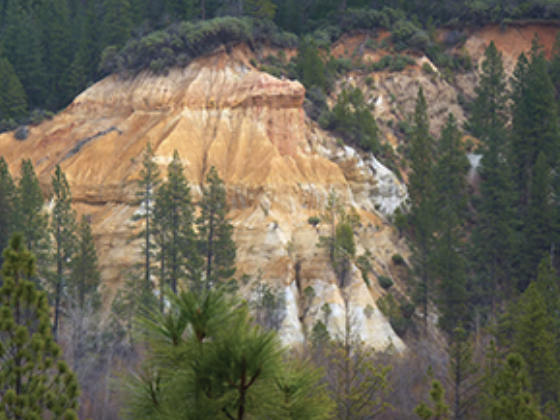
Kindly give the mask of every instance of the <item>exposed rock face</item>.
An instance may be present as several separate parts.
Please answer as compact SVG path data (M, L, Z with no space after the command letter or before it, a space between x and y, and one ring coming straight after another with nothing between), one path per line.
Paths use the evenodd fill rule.
M21 158L31 158L46 191L55 165L60 163L70 182L78 212L91 214L109 300L123 280L123 274L140 255L138 244L127 243L133 226L129 220L137 208L133 202L143 149L151 142L163 173L175 149L180 153L196 199L207 170L214 165L226 183L238 250L238 278L245 273L251 280L241 288L248 297L256 281L264 281L285 293L287 306L280 334L288 344L301 343L318 319L324 321L332 334L343 333L347 319L352 321L365 341L380 349L391 343L399 350L405 347L375 305L375 299L384 293L375 281L367 288L356 267L352 267L347 285L340 287L324 250L316 246L320 235L328 235L328 225L314 228L307 223L308 217L321 214L331 189L335 190L344 203L358 209L362 225L355 231L358 255L370 249L376 274L389 275L392 254L406 252L404 245L385 220L406 198L406 187L374 157L337 144L334 138L306 118L302 107L305 93L302 84L278 79L254 70L249 63L251 52L240 46L231 52L221 51L196 61L184 69L172 69L166 77L143 74L129 80L111 76L91 87L55 118L29 130L29 138L23 142L15 140L12 133L0 135L0 151L16 176ZM425 90L433 134L438 134L450 111L463 123L465 115L458 101L458 95L472 96L477 77L477 72L459 75L452 85L436 74L427 74L420 69L429 59L418 56L416 64L399 73L381 72L372 74L375 83L367 83L365 74L351 74L339 82L338 89L345 83L359 86L376 105L375 114L391 145L395 148L404 138L396 139L388 121L402 121L413 113L416 94L420 86ZM493 39L503 51L508 70L512 69L518 53L529 49L534 32L538 32L548 53L558 28L526 25L503 32L497 27L489 27L473 33L465 45L475 63L480 62L484 48ZM365 42L365 38L353 37L351 52ZM306 300L304 290L312 286L316 296ZM334 51L346 49L342 43Z
M357 269L353 266L348 287L340 288L324 250L316 247L319 234L328 227L314 228L307 223L308 216L321 214L330 190L334 189L345 203L359 209L363 226L357 231L358 253L369 247L375 256L375 269L382 274L391 255L398 252L396 239L390 228L384 226L382 213L391 213L406 196L406 191L393 174L371 156L364 158L352 149L338 147L334 140L306 119L302 108L305 92L301 84L277 79L251 69L245 49L237 48L232 53L218 52L195 62L185 69L173 69L165 76L141 75L128 81L112 75L81 94L67 109L52 120L31 128L27 141L17 142L10 133L0 136L0 152L8 161L13 172L17 173L21 158L31 158L43 185L47 190L55 164L60 164L68 177L79 213L91 213L102 266L102 274L111 295L122 282L123 272L140 254L137 244L127 244L132 224L128 221L137 208L133 204L135 185L141 165L141 154L150 141L163 172L175 149L180 152L196 199L206 171L214 165L226 182L238 249L238 278L243 272L253 279L241 289L248 295L257 278L286 293L287 308L280 334L288 344L300 343L318 319L323 319L324 305L329 304L331 309L327 325L332 334L342 333L346 319L352 319L365 341L381 349L391 342L398 350L405 347L376 307L374 297L380 292L367 288ZM302 293L310 285L316 290L316 297L303 310Z

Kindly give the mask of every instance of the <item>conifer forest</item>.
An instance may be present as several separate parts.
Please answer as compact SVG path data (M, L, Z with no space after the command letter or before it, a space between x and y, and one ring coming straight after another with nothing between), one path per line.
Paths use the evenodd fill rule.
M360 253L357 230L363 223L363 212L332 189L320 211L306 219L305 227L318 234L314 245L337 287L348 288L354 271L373 293L376 305L363 308L365 318L381 313L405 348L369 346L347 307L343 328L334 335L328 321L335 315L328 302L313 310L320 289L305 287L295 303L260 272L255 282L240 269L232 211L239 209L220 169L205 163L201 183L186 178L186 159L176 149L164 163L149 140L139 159L127 244L135 244L136 253L121 267L118 291L105 281L98 235L87 212L73 200L73 185L62 164L52 165L48 186L35 170L41 162L19 155L17 168L0 154L0 397L0 420L46 419L141 420L271 419L314 420L529 420L560 419L560 67L560 33L550 49L535 34L529 50L510 60L495 42L486 43L480 62L473 61L464 47L469 32L491 24L503 31L515 24L559 26L560 0L0 0L0 135L26 142L30 130L61 115L80 93L108 77L130 82L144 73L164 77L220 49L229 52L240 44L253 51L265 48L280 52L249 59L253 69L278 80L298 81L305 90L301 114L307 125L336 139L339 149L352 148L362 155L374 156L406 186L406 199L383 220L404 251L388 256L396 276L380 275L369 250ZM374 108L382 106L367 95L378 82L368 75L363 85L339 82L360 74L398 73L417 64L416 57L427 57L418 70L435 84L457 82L459 76L472 75L473 90L455 97L464 119L446 109L442 125L434 128L429 95L421 86L408 96L415 106L398 123L374 117ZM305 338L298 346L286 346L280 334L288 305L298 305L300 321L314 311L317 321L304 330ZM338 55L330 48L346 36L366 36L362 48L380 55L376 62L361 62L360 51ZM398 148L387 140L386 132L397 132ZM122 134L116 127L95 135ZM291 256L295 244L287 243L285 253ZM72 149L75 155L86 142Z

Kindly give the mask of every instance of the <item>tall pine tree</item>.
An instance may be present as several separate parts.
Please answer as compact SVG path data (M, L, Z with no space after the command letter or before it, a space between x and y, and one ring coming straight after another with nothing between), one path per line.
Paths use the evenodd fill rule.
M433 261L434 274L437 279L437 302L441 315L439 322L441 327L449 333L460 323L468 323L470 312L468 306L466 260L465 255L464 228L467 206L467 186L466 177L469 167L469 163L461 146L461 135L454 117L450 114L441 135L438 147L438 160L434 171L435 175L435 182L434 201L437 219L436 228L437 236Z
M54 307L53 328L53 337L57 339L63 308L66 302L67 290L70 271L70 264L74 255L76 242L75 234L76 230L76 218L74 210L72 208L72 198L70 188L65 175L58 164L52 178L53 202L54 205L51 216L50 228L53 240L53 271L48 278L49 288L49 296Z
M133 216L132 221L142 221L142 230L136 237L142 239L144 289L151 290L153 286L152 281L153 257L155 247L154 238L155 229L154 216L154 209L156 193L160 182L160 172L158 166L154 161L154 152L151 143L148 143L143 155L142 168L140 172L140 178L138 181L138 189L136 196L139 202L140 206L139 212Z
M410 214L409 218L412 231L411 245L413 253L412 257L414 274L417 280L417 287L415 293L415 301L420 304L425 325L427 327L427 320L429 299L432 294L433 273L434 229L435 212L434 201L434 157L435 149L433 137L430 135L429 120L427 112L427 103L421 87L417 97L414 118L414 129L411 140L410 165L411 171L409 178Z
M199 203L200 215L196 221L198 236L198 250L204 261L202 279L193 279L195 283L204 282L206 289L212 288L221 282L229 280L235 273L236 246L233 240L233 227L227 217L228 209L225 186L214 167L212 167L207 175L202 197Z
M476 97L473 102L473 112L467 126L472 133L478 136L482 143L483 156L479 170L481 177L480 189L481 201L477 214L476 225L473 232L471 252L475 270L474 280L474 304L479 307L490 308L490 313L494 315L497 304L499 291L512 292L512 270L516 248L515 239L516 214L515 209L516 199L511 172L511 155L508 132L506 126L508 118L507 109L508 92L501 54L492 42L486 50L479 84L475 89Z
M0 213L3 217L0 217L0 249L5 249L8 245L10 239L15 229L16 195L16 187L4 157L0 157ZM0 262L4 262L2 258L0 258Z

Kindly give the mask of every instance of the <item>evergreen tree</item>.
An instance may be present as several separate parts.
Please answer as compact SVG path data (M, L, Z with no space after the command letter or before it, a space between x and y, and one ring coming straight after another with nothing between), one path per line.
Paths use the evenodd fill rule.
M3 391L0 397L0 417L8 419L37 419L41 418L76 419L77 399L79 395L79 387L75 376L62 358L62 352L51 335L50 322L50 310L45 293L36 291L35 285L29 280L34 276L35 262L34 255L25 248L22 236L18 234L13 237L8 248L4 252L4 264L2 268L3 285L0 289L0 354L0 387Z
M4 158L0 156L0 213L2 216L0 219L0 249L5 249L8 245L9 241L14 231L15 225L16 188L12 177L9 171L8 166ZM4 262L0 257L0 262Z
M76 230L76 237L75 250L70 261L70 271L68 281L68 294L72 297L77 300L77 304L83 307L87 304L91 305L95 310L101 307L101 297L99 291L101 280L98 262L97 252L95 246L90 222L88 217L83 215L79 224Z
M25 2L18 0L9 0L6 12L6 23L2 40L2 44L4 53L12 65L14 70L24 89L30 104L34 106L42 106L45 99L44 84L45 84L44 71L42 64L43 56L41 46L40 30L31 6L25 7Z
M27 101L23 87L9 61L5 57L0 57L0 119L10 119L19 118L25 116L27 108Z
M422 420L450 420L450 410L445 400L445 391L441 383L436 380L432 380L429 396L432 408L425 402L420 403L414 410L414 413Z
M560 132L553 85L548 74L548 65L540 44L536 38L533 42L531 61L528 65L521 57L516 68L513 95L513 117L512 121L514 165L516 165L517 173L516 179L521 196L521 203L524 207L529 200L529 191L537 159L540 152L544 153L549 167L553 167L558 161L560 146Z
M179 280L185 278L188 268L201 266L200 256L196 253L196 236L193 228L194 220L194 207L191 200L190 188L184 174L184 168L179 155L176 150L167 169L167 180L162 184L157 193L154 211L156 230L156 239L158 258L160 262L160 292L163 292L162 285L169 285L173 293L177 293Z
M244 8L244 12L248 15L255 18L260 19L272 20L275 15L277 7L272 1L268 0L244 0L243 4Z
M158 166L154 161L154 153L151 143L148 143L144 153L136 197L138 198L140 206L140 212L133 216L132 221L143 221L143 228L136 238L142 238L143 242L142 246L143 260L144 287L147 291L152 289L152 277L153 255L155 246L154 241L155 226L154 223L154 208L156 193L158 187L160 183L160 172Z
M438 161L434 170L435 180L434 203L437 209L435 252L433 268L434 274L438 281L437 288L438 292L437 301L441 316L439 321L441 328L450 333L456 327L458 322L467 322L469 317L468 300L466 282L467 278L466 269L466 261L463 248L464 241L463 225L467 208L467 188L466 177L469 166L468 161L461 147L461 135L454 117L450 114L441 136L438 146Z
M56 341L58 337L59 326L66 295L66 290L68 286L68 279L70 272L70 263L74 255L76 243L75 232L76 234L76 218L75 213L72 208L72 198L70 188L65 175L58 164L52 178L53 201L54 205L52 212L50 227L53 239L53 252L54 272L48 277L49 289L49 296L54 306L53 335Z
M522 357L518 354L512 354L507 357L506 362L497 374L491 393L489 410L491 415L491 420L500 420L504 419L513 420L538 420L542 418L540 412L533 396L530 391L531 388L529 378L525 369L525 364Z
M79 16L81 22L79 35L76 52L70 70L68 77L68 81L69 87L73 96L81 92L88 84L96 81L98 63L100 59L100 35L97 29L100 24L96 11L97 3L93 0L89 0L81 16Z
M200 214L196 221L198 237L198 247L199 255L204 259L202 279L193 278L195 285L203 279L207 289L231 278L235 272L236 247L233 238L233 227L227 218L228 208L226 198L226 192L223 182L219 177L216 169L212 166L206 178L206 184L203 188L203 193L199 204Z
M434 208L434 142L429 130L429 121L427 113L427 103L422 89L420 88L416 102L414 118L414 129L411 141L410 165L411 171L409 178L410 213L409 218L412 229L411 247L413 252L412 258L414 274L418 282L415 294L415 301L421 305L425 326L427 326L428 305L432 290L433 263L432 258L434 247L434 221L435 217Z
M554 324L553 320L546 310L546 305L536 283L531 283L515 307L514 324L515 335L513 349L526 360L527 371L531 380L533 392L539 396L542 404L558 401L558 397L560 368L555 353L555 333L552 329Z
M507 110L507 104L508 94L506 78L503 67L502 54L496 47L493 40L486 49L484 55L484 60L482 63L480 79L478 84L475 88L475 92L476 96L472 103L472 113L467 123L467 127L471 133L482 141L485 147L485 153L495 142L499 145L503 144L505 140L505 125L508 119Z
M33 166L30 160L22 160L19 183L18 181L16 204L16 231L23 233L27 248L36 255L39 265L39 274L42 278L42 273L45 268L48 251L48 218L43 209L44 203L44 199L42 191Z
M521 276L518 287L522 292L526 287L530 280L536 273L536 269L544 253L550 251L554 238L554 219L554 215L551 201L552 193L551 179L552 175L545 156L543 152L540 152L535 166L529 193L529 197L523 229L523 242L521 268Z
M472 250L475 273L475 283L474 292L476 305L491 308L491 315L495 314L499 290L511 291L511 287L515 252L516 200L511 172L510 149L506 127L507 117L507 89L501 55L492 42L486 50L479 85L475 89L476 97L473 103L473 112L467 127L482 141L483 153L479 170L481 177L480 191L482 200L478 209L477 222L472 235Z
M457 420L473 418L473 411L476 405L478 387L481 381L479 374L479 366L474 360L474 351L471 338L461 326L454 329L449 350L449 362L450 380L453 387L453 418Z
M71 92L67 80L74 53L70 11L66 0L44 0L39 7L39 22L42 26L42 46L44 53L44 69L47 79L47 99L46 104L48 108L56 110L67 105L71 99Z
M126 380L124 390L125 404L124 419L149 418L153 419L170 418L198 419L205 418L241 420L263 416L281 419L329 419L332 406L323 396L323 387L315 382L318 372L309 368L294 374L284 369L283 358L285 354L275 333L267 332L247 322L248 315L246 306L240 306L222 290L215 288L206 292L183 291L169 297L171 309L163 314L156 311L141 319L140 324L145 333L148 357L137 375L130 375ZM302 417L304 410L312 414L308 417ZM187 353L193 357L184 357Z
M100 287L101 281L96 249L93 241L93 237L89 218L83 215L76 231L76 249L70 261L65 309L66 321L64 331L69 338L70 345L68 349L73 370L77 373L80 383L84 383L97 367L96 361L102 349L106 335L105 328L101 326L101 298Z
M105 12L102 25L103 31L103 36L102 40L104 46L121 46L131 37L131 28L132 24L131 19L131 8L128 0L104 0L104 8Z

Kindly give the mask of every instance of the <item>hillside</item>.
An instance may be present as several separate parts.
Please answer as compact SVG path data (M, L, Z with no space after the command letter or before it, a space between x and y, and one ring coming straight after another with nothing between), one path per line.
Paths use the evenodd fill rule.
M333 312L328 327L332 334L343 329L347 309L366 342L380 349L390 343L400 350L406 347L376 306L376 299L385 293L374 280L369 288L354 265L350 285L340 288L323 249L316 247L319 235L327 233L328 226L311 227L307 219L323 212L329 192L333 189L346 205L357 208L361 222L355 233L359 255L370 249L374 274L394 277L402 294L406 289L391 258L395 254L409 255L405 243L388 221L393 212L407 197L406 186L373 155L340 144L335 136L321 128L304 113L305 88L299 82L280 79L259 71L252 60L261 53L241 44L232 49L220 48L182 68L174 68L162 76L144 72L132 78L109 76L80 94L70 105L51 120L29 127L29 137L21 142L11 133L0 134L0 155L4 156L16 176L21 159L30 157L46 191L53 168L60 164L70 183L78 212L91 214L103 277L108 289L105 299L109 301L123 281L125 272L139 255L139 244L127 242L134 227L129 218L138 210L134 202L135 183L140 169L142 152L150 141L163 172L175 149L180 153L196 199L206 171L214 165L225 181L238 250L238 279L244 274L252 279L241 288L247 296L256 282L262 281L286 293L287 311L280 334L290 345L303 342L304 336L323 315L321 309L327 302ZM398 125L413 113L417 88L424 87L433 131L438 134L449 111L462 123L466 114L457 97L471 98L477 79L477 71L463 72L446 81L434 64L434 74L421 69L429 59L416 53L413 63L402 71L350 72L335 82L337 87L328 100L332 105L343 84L358 86L375 106L374 114L383 132L381 143L389 143L398 157L406 140ZM462 48L466 50L475 64L481 61L484 48L493 40L503 53L507 71L511 70L519 53L529 50L535 32L549 54L558 29L555 24L516 24L503 30L495 25L470 32ZM332 47L335 55L354 51L365 40L359 36L348 36ZM306 304L303 291L311 285L316 295ZM382 51L362 59L379 60L386 53ZM372 316L363 312L368 306L375 308ZM346 309L343 296L348 296L349 305ZM408 170L400 165L405 179Z

